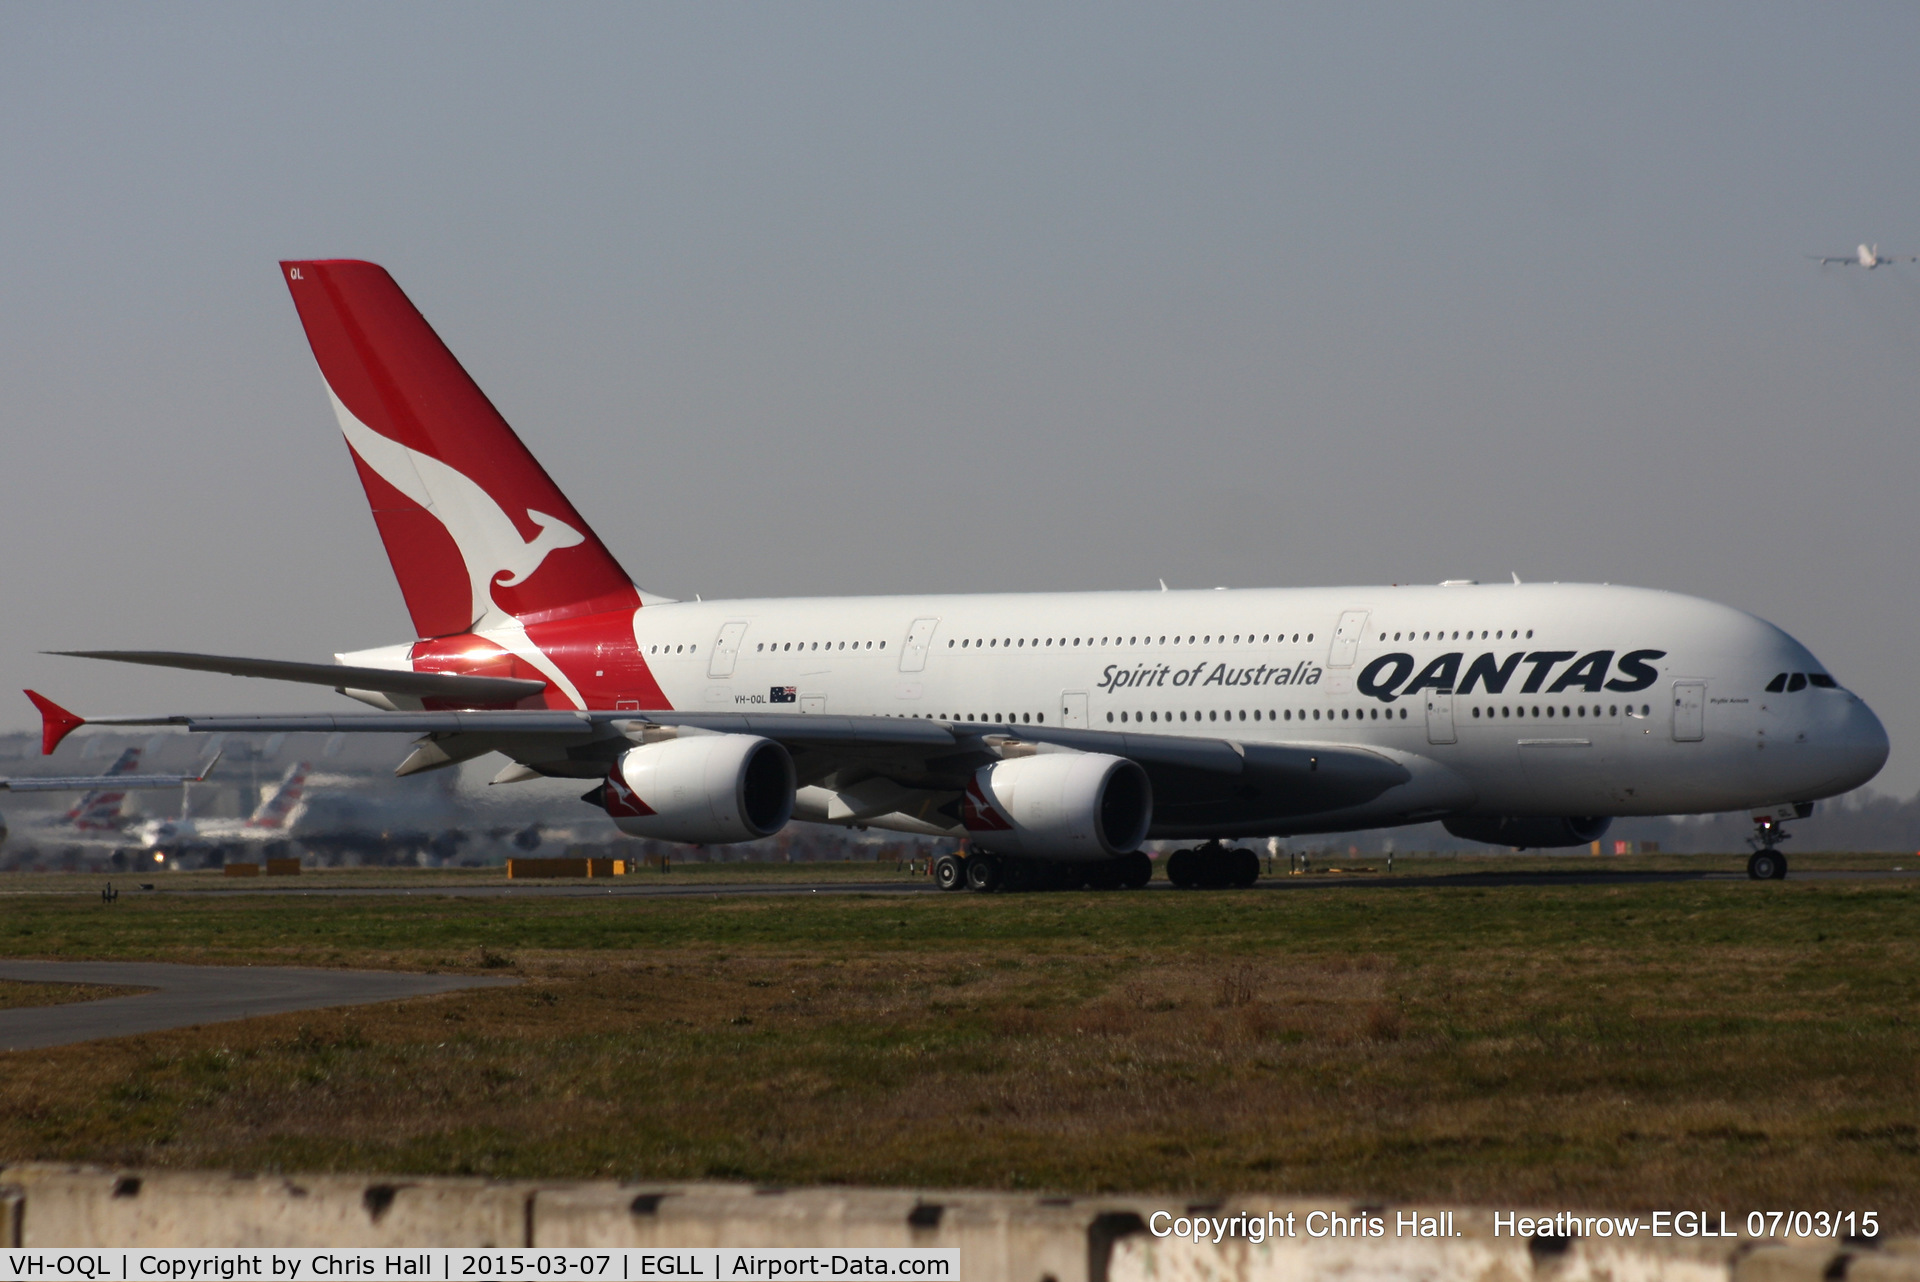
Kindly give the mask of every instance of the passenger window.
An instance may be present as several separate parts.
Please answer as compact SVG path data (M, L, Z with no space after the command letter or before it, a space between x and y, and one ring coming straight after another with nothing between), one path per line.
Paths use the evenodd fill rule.
M1806 675L1801 673L1793 673L1789 679L1787 692L1796 692L1805 688L1807 684Z
M1775 676L1765 687L1766 692L1775 693L1780 693L1785 690L1788 674L1783 672Z
M1115 719L1115 715L1111 712L1106 713L1106 720L1111 724Z
M1479 719L1482 714L1480 708L1476 706L1472 710L1471 716L1475 719Z
M1317 721L1321 719L1321 715L1320 710L1316 709L1313 712L1313 720Z

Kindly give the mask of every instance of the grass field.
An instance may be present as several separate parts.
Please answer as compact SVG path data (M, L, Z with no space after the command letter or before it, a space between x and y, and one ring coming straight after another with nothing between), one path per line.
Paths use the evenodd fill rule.
M94 1001L152 990L131 987L61 983L20 982L0 980L0 1010L15 1008L38 1007Z
M522 975L524 985L338 1012L288 1016L0 1057L0 1156L192 1166L1216 1192L1254 1190L1563 1206L1877 1209L1891 1228L1920 1228L1920 882L1902 880L1322 887L1306 891L634 898L456 898L433 894L328 897L129 895L103 905L97 879L18 876L0 892L0 955L485 970ZM1549 861L1549 869L1626 868L1635 860Z

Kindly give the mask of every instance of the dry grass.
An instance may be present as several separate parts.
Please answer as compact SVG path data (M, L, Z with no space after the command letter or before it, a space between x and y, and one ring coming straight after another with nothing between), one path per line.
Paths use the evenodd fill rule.
M102 985L32 982L0 980L0 1009L50 1006L93 1001L151 991L145 988Z
M396 900L41 905L0 909L0 952L512 970L524 986L8 1055L0 1082L0 1155L182 1165L1100 1189L1235 1190L1632 1208L1707 1205L1736 1210L1845 1203L1909 1230L1920 1225L1920 1029L1912 978L1920 969L1920 889L1902 884L1792 883L1594 887L640 902Z

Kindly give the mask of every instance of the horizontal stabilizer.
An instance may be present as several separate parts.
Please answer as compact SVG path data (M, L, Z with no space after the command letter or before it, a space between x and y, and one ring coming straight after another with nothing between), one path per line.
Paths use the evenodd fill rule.
M509 704L541 693L547 684L538 680L400 671L391 669L159 651L89 651L85 652L48 652L68 657L80 657L377 692L480 704Z

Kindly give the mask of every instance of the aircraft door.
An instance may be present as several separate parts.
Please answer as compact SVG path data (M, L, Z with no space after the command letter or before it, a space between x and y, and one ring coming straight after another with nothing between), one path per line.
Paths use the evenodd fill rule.
M1329 668L1344 668L1353 666L1369 612L1365 610L1350 610L1341 614L1331 641L1328 663Z
M1086 728L1088 724L1088 694L1084 691L1066 691L1061 695L1061 721L1066 728Z
M1676 742L1701 741L1704 737L1705 681L1676 681L1673 685L1673 710L1672 737Z
M1428 743L1436 744L1451 744L1457 742L1454 715L1454 696L1452 692L1428 690L1424 693Z
M939 622L938 618L921 618L914 621L911 625L901 657L899 668L901 672L919 672L924 670L928 649L934 632Z
M732 621L723 625L718 634L710 662L709 678L727 678L733 675L736 659L741 641L748 627L748 623L743 621Z

